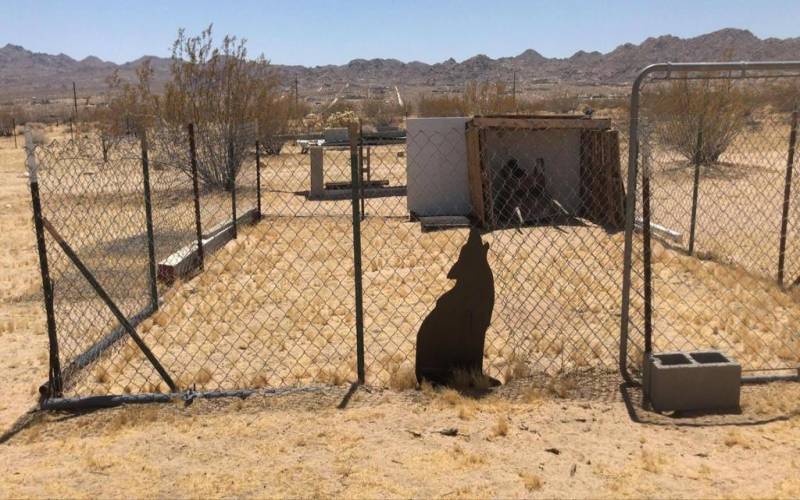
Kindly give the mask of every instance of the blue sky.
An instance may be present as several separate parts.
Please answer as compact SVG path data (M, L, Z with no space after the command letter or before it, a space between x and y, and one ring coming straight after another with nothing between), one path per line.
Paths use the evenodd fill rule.
M482 52L492 57L515 55L530 47L549 57L567 57L579 49L607 52L624 42L639 43L648 37L669 33L686 38L729 26L748 29L760 37L800 37L800 0L666 0L660 1L562 0L558 1L510 0L402 0L341 1L323 0L196 0L192 1L56 0L0 1L0 46L10 42L38 52L65 53L78 59L91 55L116 62L126 62L145 54L166 56L179 26L195 33L213 21L218 36L228 33L248 38L251 54L263 53L275 64L342 64L354 58L391 57L406 61L438 62L450 57L460 60Z

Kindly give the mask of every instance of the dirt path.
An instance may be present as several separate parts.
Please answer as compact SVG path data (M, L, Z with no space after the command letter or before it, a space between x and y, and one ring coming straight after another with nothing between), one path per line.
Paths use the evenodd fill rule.
M529 391L516 401L494 396L479 400L465 398L454 392L358 392L345 410L335 409L345 389L334 393L218 402L198 401L186 408L181 404L153 405L103 411L76 417L53 415L29 427L0 449L0 497L47 496L92 497L102 496L209 497L225 496L374 498L379 497L762 497L783 498L799 496L800 418L749 426L680 427L685 421L634 424L617 396L596 401L557 399L552 394ZM746 413L750 404L761 403L755 395L745 397ZM796 386L792 396L796 411L798 393Z

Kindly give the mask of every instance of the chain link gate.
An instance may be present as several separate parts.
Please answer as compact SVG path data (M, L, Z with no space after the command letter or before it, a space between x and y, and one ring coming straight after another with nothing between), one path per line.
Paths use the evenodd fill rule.
M628 184L636 188L628 191L624 304L622 312L620 364L622 373L629 379L640 377L643 358L652 352L721 349L740 362L747 379L796 378L800 359L800 262L796 147L798 108L800 101L800 63L731 63L657 64L644 69L632 86Z

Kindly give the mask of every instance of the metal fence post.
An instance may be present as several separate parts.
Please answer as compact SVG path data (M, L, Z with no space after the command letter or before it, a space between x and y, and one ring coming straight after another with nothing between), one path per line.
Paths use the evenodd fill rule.
M195 225L197 244L197 253L199 261L199 269L204 270L204 253L202 231L202 225L200 207L200 198L198 172L197 158L195 137L194 124L190 123L188 127L190 161L192 177L194 205L194 211Z
M227 149L228 171L230 184L231 194L232 226L232 238L236 239L238 235L237 232L237 219L236 196L236 174L234 166L235 163L234 158L235 148L232 136L228 139Z
M365 384L365 366L363 300L362 275L361 234L361 220L359 199L360 195L360 180L361 176L359 159L360 141L359 126L354 123L349 127L350 149L351 177L352 208L353 244L355 300L356 336L357 374L359 384Z
M38 255L43 289L49 347L49 356L48 389L47 398L60 397L63 393L63 386L54 309L54 296L52 282L50 277L39 188L37 167L32 136L29 130L25 134L26 164L29 177Z
M256 153L256 188L257 198L256 202L257 206L257 216L259 220L262 216L261 193L261 168L260 147L260 143L257 139L255 143Z
M787 163L786 169L783 206L781 222L781 229L779 247L778 272L778 283L782 288L784 284L785 258L787 232L788 226L788 220L790 205L790 201L792 178L794 166L794 159L797 137L798 115L798 110L796 106L792 114Z
M142 129L141 134L141 157L143 177L143 184L145 211L146 233L147 231L148 266L150 282L150 290L151 302L154 310L158 310L158 300L157 281L156 260L154 242L154 238L151 191L149 173L149 164L147 138L146 130Z
M644 353L645 361L652 351L652 274L651 251L651 224L650 175L650 152L647 144L642 150L642 211L643 227L642 231L643 249L643 288L644 310Z
M104 163L108 163L108 147L105 134L101 134L101 146L103 159Z
M703 146L702 123L698 134L696 152L696 156L694 160L694 170L693 189L689 239L688 250L689 255L693 255L695 242L696 224L697 210L699 190L700 166L700 152Z
M366 211L364 191L364 184L363 180L364 174L364 152L363 141L360 140L363 135L363 124L360 118L359 121L358 131L359 139L359 146L358 150L359 152L358 156L359 166L358 170L359 174L359 187L361 218L363 221L366 217Z

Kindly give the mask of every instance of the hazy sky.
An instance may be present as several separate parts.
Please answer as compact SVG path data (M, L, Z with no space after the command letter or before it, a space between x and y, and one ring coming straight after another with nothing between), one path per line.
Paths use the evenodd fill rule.
M401 0L295 0L135 1L113 0L13 0L0 0L0 46L10 42L38 52L63 53L79 59L91 54L115 62L126 62L145 54L166 56L179 26L194 34L213 21L218 36L228 33L248 38L251 54L264 53L274 64L340 64L355 58L392 57L406 61L438 62L453 56L457 61L482 52L492 57L515 55L530 47L549 57L567 57L580 49L606 52L625 42L639 43L650 36L670 34L686 38L729 26L748 29L760 37L800 37L800 0L639 0L562 0L544 1L522 0Z

